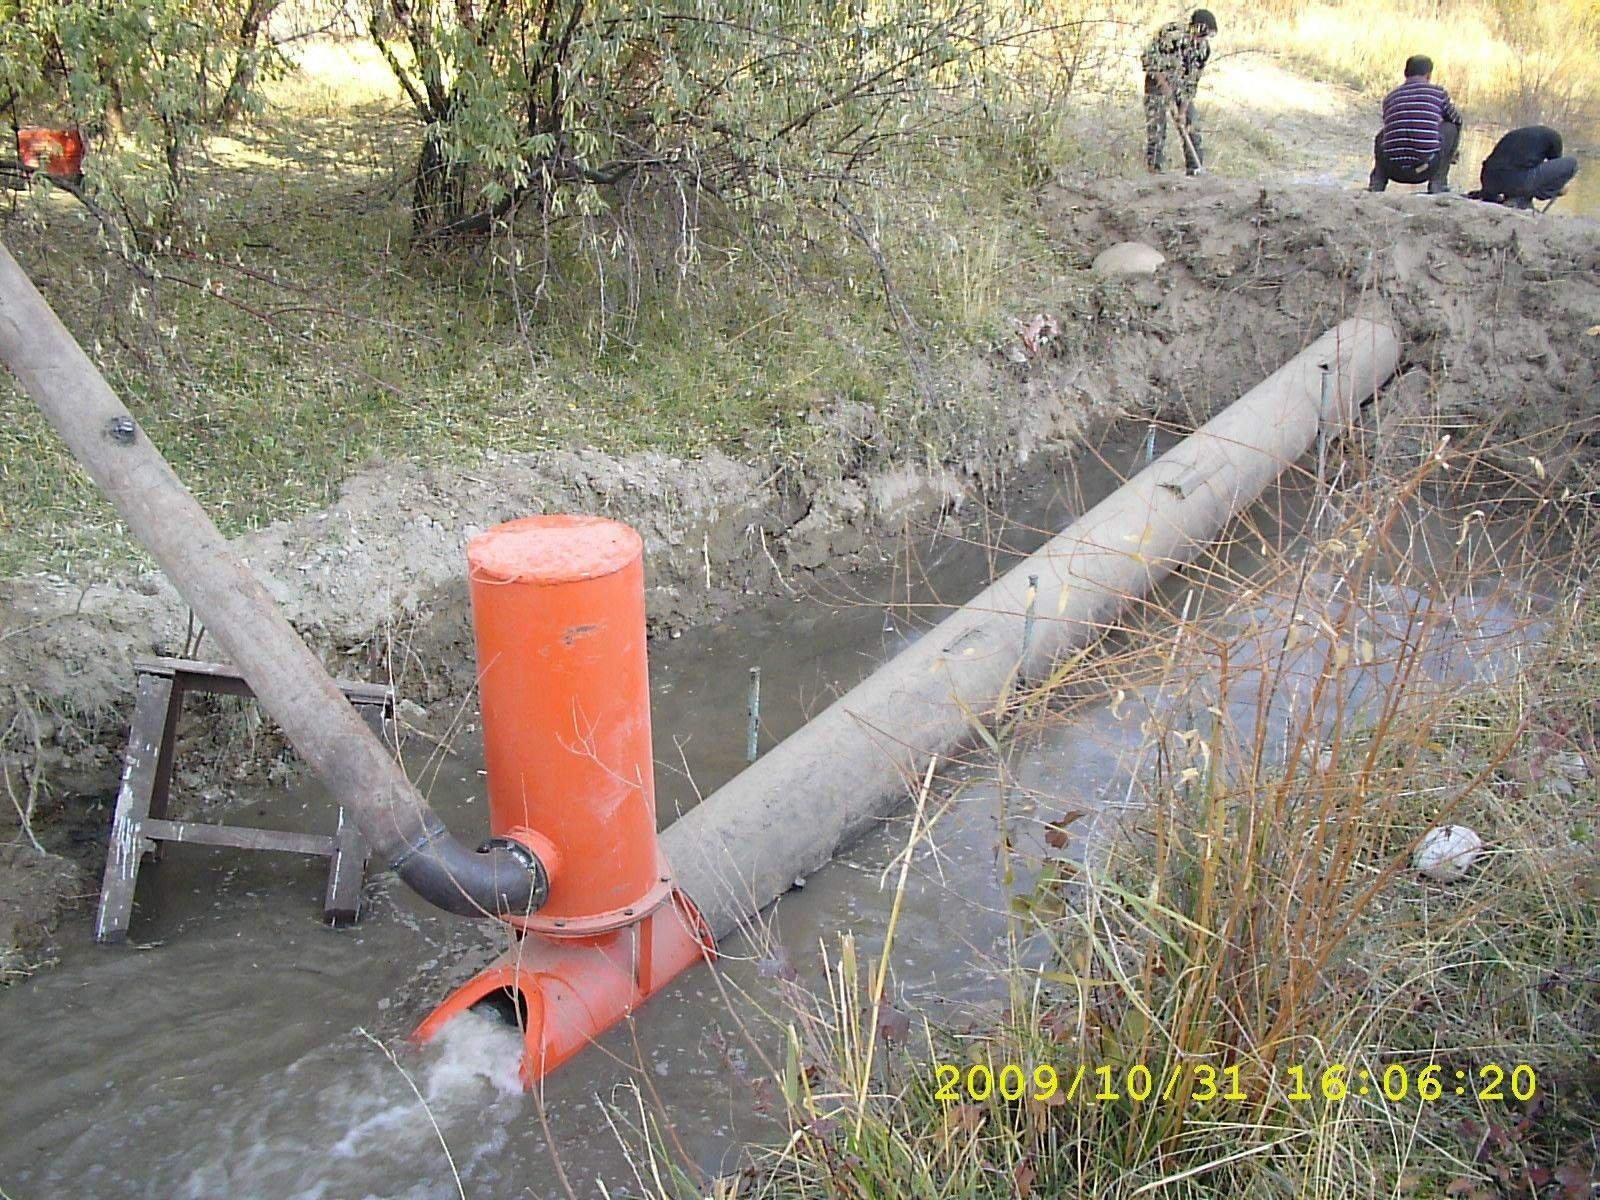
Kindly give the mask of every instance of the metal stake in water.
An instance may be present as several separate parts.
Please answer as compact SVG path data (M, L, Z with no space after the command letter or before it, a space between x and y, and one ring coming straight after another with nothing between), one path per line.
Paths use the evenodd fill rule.
M1325 497L1326 485L1325 479L1327 448L1326 421L1330 400L1330 389L1332 380L1329 363L1318 364L1321 372L1321 383L1317 430L1317 502L1316 521L1320 526L1323 513L1327 506Z
M754 763L758 755L758 748L760 721L760 666L755 666L750 669L750 676L747 711L747 743L746 748L747 762Z
M1022 640L1021 659L1025 663L1033 634L1039 577L1035 574L1029 574L1028 580L1027 603L1025 613Z

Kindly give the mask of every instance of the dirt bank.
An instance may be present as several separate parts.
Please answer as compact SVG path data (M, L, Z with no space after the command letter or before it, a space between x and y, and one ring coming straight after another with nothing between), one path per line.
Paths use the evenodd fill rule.
M1595 400L1600 367L1600 338L1592 332L1600 315L1600 224L1585 219L1539 219L1454 197L1367 193L1308 186L1278 187L1165 178L1159 181L1052 187L1041 199L1045 218L1065 246L1086 258L1107 241L1140 238L1169 257L1163 272L1131 289L1144 310L1136 326L1110 347L1120 380L1144 372L1153 405L1176 416L1202 416L1221 382L1256 376L1278 365L1286 347L1373 302L1392 312L1404 335L1404 371L1385 399L1382 424L1396 453L1412 453L1442 433L1485 437L1511 469L1530 469L1535 455L1546 469L1570 472L1573 491L1594 489L1600 461Z
M1371 306L1387 306L1404 331L1405 370L1382 400L1382 451L1412 456L1447 431L1462 439L1487 430L1509 469L1563 474L1575 492L1600 482L1594 407L1600 350L1600 225L1534 217L1455 200L1172 178L1053 184L1040 195L1040 219L1053 236L1061 270L1036 309L1058 319L1061 335L1034 357L1010 344L930 354L924 402L957 452L932 459L925 445L892 444L873 410L820 397L814 416L820 450L797 462L559 453L490 456L468 468L375 467L351 479L332 508L240 539L239 548L332 669L349 676L394 680L413 724L439 723L473 684L461 550L472 533L516 514L570 509L606 512L637 525L646 539L652 630L662 635L735 608L745 596L805 585L807 577L875 554L878 536L941 519L971 496L1000 486L1015 465L1073 440L1088 424L1118 411L1153 412L1188 425L1216 410L1336 321ZM128 715L132 657L182 651L192 634L184 606L163 578L146 574L82 588L55 578L0 583L0 762L16 802L36 798L34 824L49 850L77 850L89 870ZM184 733L196 779L272 757L273 747L237 705L198 711ZM0 859L0 897L28 901L13 945L37 945L54 907L83 889L78 874L55 863L13 870ZM1100 249L1127 238L1148 241L1168 257L1156 275L1131 282L1095 278L1088 266ZM11 813L0 840L22 836Z

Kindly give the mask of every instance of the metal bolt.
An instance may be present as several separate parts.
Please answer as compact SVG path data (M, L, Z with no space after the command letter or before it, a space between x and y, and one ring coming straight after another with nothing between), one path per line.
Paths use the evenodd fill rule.
M632 907L623 909L623 915L628 916L633 916L635 911Z
M1329 406L1331 377L1329 363L1318 364L1321 372L1319 407L1316 440L1317 464L1317 490L1319 506L1314 518L1314 524L1320 526L1326 506L1326 471L1328 440L1326 426Z

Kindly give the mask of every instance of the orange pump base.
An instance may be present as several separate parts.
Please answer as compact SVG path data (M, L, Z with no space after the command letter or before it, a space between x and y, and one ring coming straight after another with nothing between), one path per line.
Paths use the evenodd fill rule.
M81 135L76 129L61 129L24 127L17 130L16 136L19 161L24 170L31 172L43 169L48 176L69 181L81 180L85 153L85 144Z
M605 935L579 938L552 938L531 934L517 937L515 944L499 959L449 995L411 1035L415 1042L429 1043L449 1021L483 1002L510 1007L522 1031L524 1044L519 1076L528 1089L625 1018L689 966L715 959L715 948L692 903L676 890L667 902L634 924Z

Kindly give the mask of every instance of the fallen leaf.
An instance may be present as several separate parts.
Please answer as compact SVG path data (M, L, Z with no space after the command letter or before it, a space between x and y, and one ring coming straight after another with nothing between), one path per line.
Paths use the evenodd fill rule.
M880 998L877 1013L877 1034L887 1042L904 1042L909 1036L911 1023L909 1015L899 1010L886 998Z
M1068 811L1055 821L1048 824L1044 837L1046 844L1055 849L1063 849L1071 838L1067 828L1086 815L1083 810L1068 810Z
M1020 1200L1029 1200L1037 1174L1029 1162L1025 1160L1015 1167L1013 1171L1014 1189L1016 1197Z
M976 1131L982 1124L984 1117L984 1111L980 1105L964 1103L955 1105L948 1109L945 1116L946 1128L970 1133Z
M1410 1195L1418 1193L1430 1180L1429 1175L1416 1169L1411 1169L1402 1173L1396 1182L1396 1193Z
M1078 1035L1079 1023L1076 1014L1061 1008L1052 1008L1045 1011L1039 1021L1040 1029L1056 1043L1070 1041Z
M1510 1150L1519 1139L1517 1133L1513 1130L1509 1130L1499 1125L1491 1124L1488 1129L1488 1139L1500 1150Z
M1570 1161L1555 1169L1554 1177L1561 1189L1560 1194L1561 1200L1589 1200L1595 1186L1600 1181L1600 1177L1592 1163Z
M812 1119L803 1126L803 1131L807 1134L820 1140L825 1140L832 1136L838 1127L838 1123L833 1117L818 1117Z

